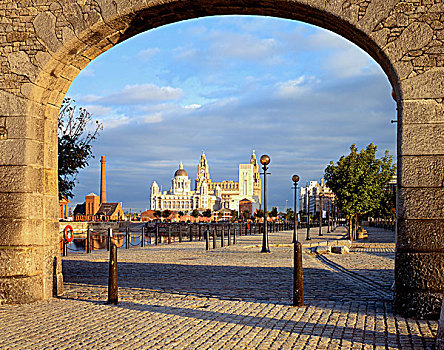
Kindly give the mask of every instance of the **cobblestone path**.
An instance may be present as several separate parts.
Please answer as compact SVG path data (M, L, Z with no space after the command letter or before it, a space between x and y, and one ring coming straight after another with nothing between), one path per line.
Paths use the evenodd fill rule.
M240 236L237 245L218 249L205 251L205 242L185 242L118 251L119 287L120 303L116 306L106 304L108 257L107 251L96 251L91 254L72 254L64 259L63 263L66 292L62 298L28 305L12 306L0 306L0 349L432 349L437 323L433 321L408 319L393 315L391 304L391 287L393 283L394 251L394 236L392 232L369 229L369 239L355 244L350 254L342 255L328 254L323 257L305 253L303 257L304 271L305 306L298 308L291 307L292 263L291 232L270 233L270 254L259 254L261 238L257 236ZM333 241L343 236L345 230L338 228L336 232L317 236L317 229L312 231L312 239L303 246L326 240Z

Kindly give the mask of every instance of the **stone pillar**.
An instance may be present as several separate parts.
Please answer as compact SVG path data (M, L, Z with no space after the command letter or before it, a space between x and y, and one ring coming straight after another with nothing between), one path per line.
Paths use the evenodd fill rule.
M444 125L444 108L441 102L434 99L419 99L416 94L424 94L424 81L418 80L405 89L405 99L400 107L398 131L398 181L397 204L397 245L395 261L395 312L408 316L423 318L438 318L441 306L444 286ZM438 82L444 78L436 76L432 79ZM434 92L443 95L443 89Z
M100 196L100 203L105 203L107 202L106 195L106 174L105 165L106 163L105 156L102 156L101 159L101 177Z

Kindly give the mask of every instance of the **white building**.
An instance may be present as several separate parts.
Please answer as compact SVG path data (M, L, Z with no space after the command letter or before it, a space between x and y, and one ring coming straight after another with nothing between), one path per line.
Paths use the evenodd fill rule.
M181 162L178 170L175 172L171 187L169 191L160 192L158 184L154 180L150 190L150 206L151 210L156 210L189 211L196 209L202 210L209 209L215 211L222 208L239 211L239 202L242 200L247 200L251 202L253 212L260 208L261 198L261 181L256 157L253 151L249 164L239 164L239 182L232 181L212 182L209 171L209 166L206 159L205 153L203 153L198 164L197 174L195 182L195 190L191 191L191 182Z
M332 191L325 185L323 177L319 183L316 181L311 181L307 182L306 187L301 187L299 201L299 207L303 212L313 214L320 213L322 205L322 214L325 219L327 211L332 211L332 204L334 201L334 195Z

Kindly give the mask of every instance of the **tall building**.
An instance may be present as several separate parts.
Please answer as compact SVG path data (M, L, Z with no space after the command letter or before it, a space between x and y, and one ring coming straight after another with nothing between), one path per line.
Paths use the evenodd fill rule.
M317 181L308 181L305 187L301 187L299 201L299 206L300 210L306 213L315 214L320 212L322 207L323 216L325 217L327 211L332 210L332 204L334 201L334 194L325 184L322 177L319 184Z
M239 164L239 179L237 182L232 180L226 180L219 182L212 182L210 175L209 165L204 152L202 154L197 167L197 174L195 180L194 192L191 189L191 183L186 172L181 162L178 170L175 172L171 187L169 191L160 192L158 183L154 181L150 189L150 209L155 210L189 211L196 209L210 209L214 211L222 208L239 211L239 202L243 200L251 201L253 210L260 208L261 198L261 181L259 173L259 168L254 151L248 164Z

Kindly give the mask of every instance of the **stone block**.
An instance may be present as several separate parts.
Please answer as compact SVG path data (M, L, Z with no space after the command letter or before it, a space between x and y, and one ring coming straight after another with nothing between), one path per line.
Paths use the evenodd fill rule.
M397 207L398 219L444 219L444 188L398 188Z
M413 317L421 319L438 319L442 302L442 293L438 293L400 289L395 286L394 301L394 313L403 315L405 317Z
M26 116L26 110L27 100L23 98L10 93L0 89L0 109L1 117L18 116Z
M398 179L400 187L440 187L444 185L444 156L440 156L402 156L398 158Z
M407 79L401 81L401 88L403 97L405 100L422 99L444 98L444 67L438 67L429 70L423 73Z
M398 138L399 142L398 147L402 156L407 155L444 155L444 124L406 124L400 126L400 132Z
M6 117L6 127L8 131L8 137L12 139L29 139L39 141L43 141L44 132L43 125L43 119L38 118L26 117Z
M444 105L440 103L433 99L426 100L405 100L400 104L401 108L402 116L402 124L417 123L444 123Z
M331 246L317 246L313 249L316 254L326 254L331 253Z
M43 248L36 246L0 246L0 277L28 276L41 275L42 273Z
M14 139L8 138L8 139L0 141L0 166L5 165L19 166L20 165L38 166L42 166L43 162L43 152L42 143L33 140L25 139Z
M0 218L5 219L43 219L43 195L39 194L21 193L6 193L0 192Z
M349 248L346 246L332 246L331 248L331 252L337 254L345 254L349 253Z
M5 277L0 277L0 304L8 304L27 303L31 303L40 300L44 298L42 278L41 274L35 276L27 276Z
M444 219L407 219L399 218L397 224L398 229L397 240L397 252L425 252L444 251Z
M15 246L24 245L43 245L43 219L6 219L0 218L0 246L15 245Z
M31 166L0 166L0 192L43 192L42 169L40 168L35 168Z
M430 292L435 293L442 293L444 290L444 271L442 267L444 266L444 252L418 253L411 253L397 252L395 258L395 274L396 288L403 290Z

